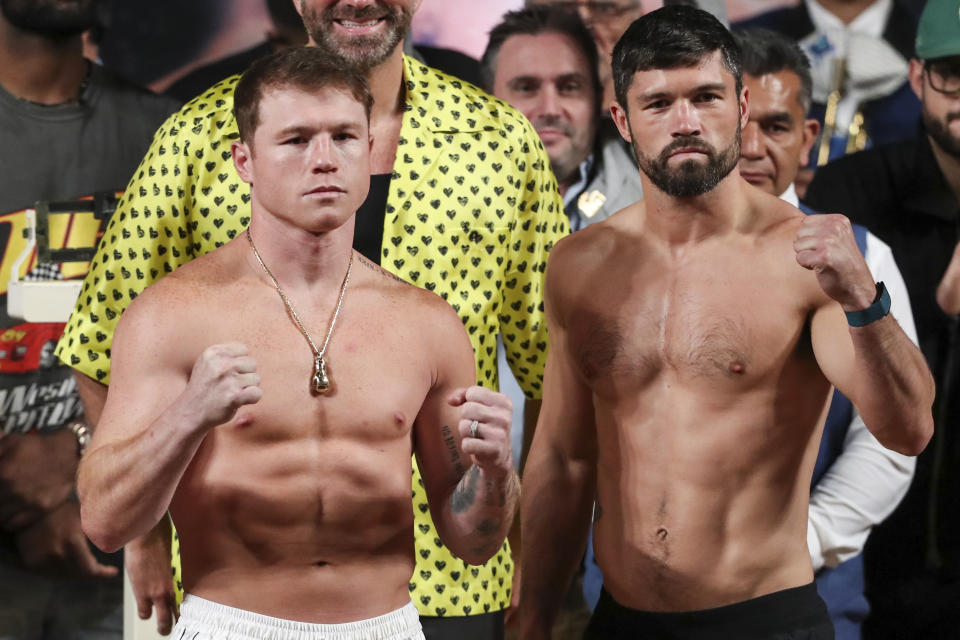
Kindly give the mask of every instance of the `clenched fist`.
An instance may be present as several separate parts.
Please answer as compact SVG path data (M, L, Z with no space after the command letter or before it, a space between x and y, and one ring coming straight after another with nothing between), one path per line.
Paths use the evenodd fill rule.
M794 242L797 262L802 266L815 272L821 287L828 296L840 303L845 311L856 311L870 307L876 296L876 288L874 280L857 245L850 221L845 216L838 214L807 215L799 227Z
M449 403L460 408L460 417L458 428L462 437L461 446L464 452L470 456L474 463L486 473L501 476L511 473L513 469L511 449L510 428L512 420L512 402L506 395L478 386L455 391L450 398Z
M260 377L256 370L257 364L245 345L238 343L227 343L209 347L196 359L183 397L188 407L197 414L198 423L201 428L210 428L229 422L241 406L258 402L262 396L262 391L259 387Z

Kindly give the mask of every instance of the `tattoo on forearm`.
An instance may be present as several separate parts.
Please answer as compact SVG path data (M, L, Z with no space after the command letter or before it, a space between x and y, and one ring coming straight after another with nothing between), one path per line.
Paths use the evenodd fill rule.
M486 506L495 508L498 507L502 508L506 506L507 498L507 485L503 484L498 488L496 483L493 481L488 479L486 483Z
M475 503L480 474L480 469L473 465L461 479L450 498L451 510L457 514L462 513L469 509Z
M455 439L449 426L445 425L441 428L441 430L444 442L449 452L451 461L454 465L455 471L458 476L462 476L464 472L464 468L461 459L459 448Z
M489 536L494 535L499 532L499 530L502 524L502 520L484 519L476 525L476 533L482 536Z

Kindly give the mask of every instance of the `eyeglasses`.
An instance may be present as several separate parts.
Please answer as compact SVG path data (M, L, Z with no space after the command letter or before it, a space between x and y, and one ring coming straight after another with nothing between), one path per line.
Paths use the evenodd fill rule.
M924 70L929 80L931 87L937 92L952 96L960 96L960 61L952 61L948 62L929 62L924 65Z

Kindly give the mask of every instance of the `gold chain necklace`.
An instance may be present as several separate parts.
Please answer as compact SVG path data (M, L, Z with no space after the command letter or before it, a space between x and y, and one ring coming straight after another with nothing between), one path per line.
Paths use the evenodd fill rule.
M311 381L313 391L317 393L325 393L329 391L331 386L326 370L325 354L335 325L339 314L352 269L353 251L351 251L346 273L340 289L339 298L322 348L318 349L299 318L277 280L261 257L254 243L249 227L246 228L246 235L254 255L261 266L271 280L282 300L289 314L308 343L314 354L314 369Z

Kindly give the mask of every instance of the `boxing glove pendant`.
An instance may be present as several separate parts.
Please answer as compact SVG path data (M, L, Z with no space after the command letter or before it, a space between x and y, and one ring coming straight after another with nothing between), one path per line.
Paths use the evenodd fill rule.
M318 354L315 358L314 372L312 378L312 386L315 393L326 393L330 388L330 382L325 367L325 362L323 357Z

